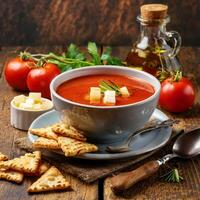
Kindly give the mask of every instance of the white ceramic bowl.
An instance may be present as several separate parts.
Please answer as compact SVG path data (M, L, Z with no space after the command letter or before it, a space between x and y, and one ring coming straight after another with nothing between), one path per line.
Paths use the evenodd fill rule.
M121 140L125 138L132 133L143 126L149 119L157 105L158 100L160 91L160 82L153 76L143 71L135 70L130 68L118 66L91 66L69 71L61 74L54 78L50 86L51 94L53 103L55 108L59 113L62 121L68 123L77 128L83 130L88 138L96 142L100 141L103 142L112 142ZM155 90L154 94L148 98L144 100L134 103L126 105L118 106L103 106L85 105L68 100L58 95L56 91L59 85L68 80L83 76L92 75L96 74L117 74L131 77L140 79L145 81L153 86Z
M49 103L49 107L48 109L38 110L27 110L19 108L14 105L14 100L11 101L10 105L11 111L10 109L11 121L11 125L16 128L22 130L28 130L32 122L39 116L44 113L53 109L53 103L49 99L43 98L42 99L43 101L47 101L48 105Z

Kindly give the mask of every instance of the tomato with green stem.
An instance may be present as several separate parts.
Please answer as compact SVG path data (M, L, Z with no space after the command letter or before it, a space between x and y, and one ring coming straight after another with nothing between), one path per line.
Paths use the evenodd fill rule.
M28 74L35 65L35 64L31 59L25 60L19 57L17 57L8 61L5 66L5 78L9 85L15 89L21 91L28 91L27 80L27 76Z
M170 77L163 81L161 85L161 90L160 94L159 103L160 106L168 111L175 113L183 112L190 108L194 103L195 97L195 90L192 83L188 78L184 77L182 77L182 73L178 71L175 75L174 77Z
M35 68L30 71L27 77L27 84L30 91L35 92L41 92L42 96L46 98L50 98L50 84L53 78L57 76L57 75L61 73L60 69L57 66L57 65L49 63L44 63L41 67L37 67Z

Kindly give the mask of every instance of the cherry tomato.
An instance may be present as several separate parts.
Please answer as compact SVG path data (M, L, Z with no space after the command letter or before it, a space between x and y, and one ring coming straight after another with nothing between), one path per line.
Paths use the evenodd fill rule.
M174 81L170 78L169 78L162 82L161 86L161 90L159 102L160 106L169 111L172 112L176 113L185 111L193 105L195 98L195 91L193 86L190 80L185 77L184 77L177 81Z
M51 82L54 77L61 73L60 69L57 66L57 65L49 63L45 63L42 67L37 67L31 70L28 75L27 80L27 84L30 91L35 92L41 92L42 96L48 98L50 98L50 89L49 87Z
M27 60L23 60L19 57L17 57L12 59L6 63L5 68L5 77L9 85L14 88L21 91L27 91L28 89L27 82L27 76L30 71L32 68L34 64L33 61Z

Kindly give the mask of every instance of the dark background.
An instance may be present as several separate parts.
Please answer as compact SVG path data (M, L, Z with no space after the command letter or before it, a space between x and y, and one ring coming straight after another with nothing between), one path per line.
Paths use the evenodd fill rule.
M27 45L64 45L73 42L80 45L84 45L89 41L95 41L99 44L108 45L131 45L133 41L135 41L138 35L138 24L136 21L136 17L139 13L139 7L145 3L166 3L169 7L169 14L171 17L171 22L168 26L168 30L177 30L182 36L184 46L200 46L200 0L147 0L0 0L0 46Z

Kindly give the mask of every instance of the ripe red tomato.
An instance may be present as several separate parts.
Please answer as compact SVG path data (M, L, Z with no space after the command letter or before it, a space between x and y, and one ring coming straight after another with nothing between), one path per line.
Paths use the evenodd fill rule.
M14 88L21 91L26 91L28 90L27 81L26 83L28 73L29 73L32 68L34 64L33 61L27 60L23 60L19 57L17 57L12 59L6 63L5 68L5 77L9 85Z
M195 98L195 91L193 86L190 80L184 77L177 81L173 81L171 78L169 78L162 82L161 86L161 90L159 102L160 106L169 111L172 112L176 113L185 111L193 105Z
M42 96L48 98L50 98L50 87L49 89L50 83L54 77L61 73L60 69L54 64L49 63L45 63L42 67L37 67L31 70L28 75L27 80L27 84L30 91L35 92L41 92Z

